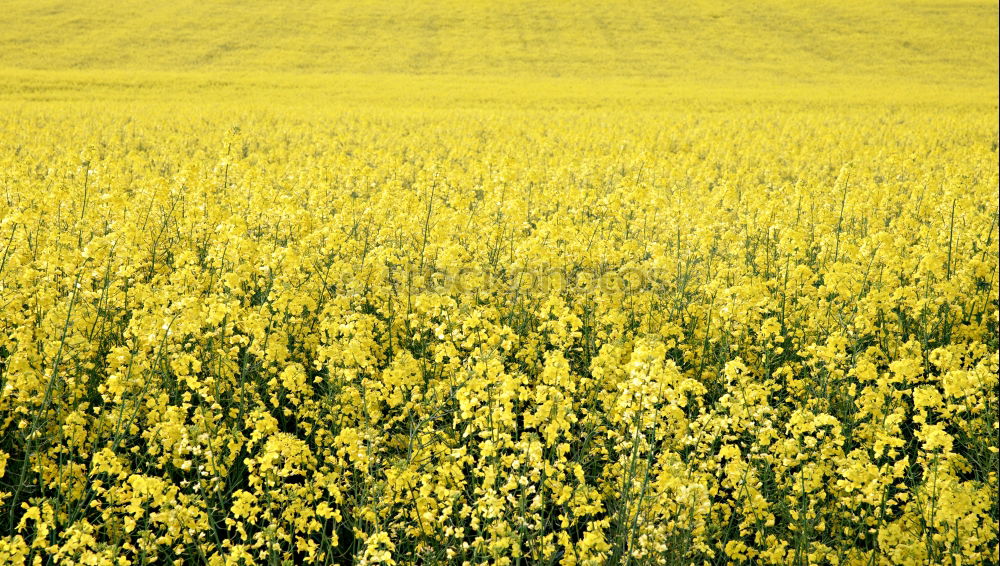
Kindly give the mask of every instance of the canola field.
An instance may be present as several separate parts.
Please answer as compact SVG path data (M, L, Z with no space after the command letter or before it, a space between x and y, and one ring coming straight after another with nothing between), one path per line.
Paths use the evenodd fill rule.
M9 0L0 12L0 565L268 564L647 565L702 564L961 565L999 563L998 380L998 4L980 1L808 2L507 2L88 2Z

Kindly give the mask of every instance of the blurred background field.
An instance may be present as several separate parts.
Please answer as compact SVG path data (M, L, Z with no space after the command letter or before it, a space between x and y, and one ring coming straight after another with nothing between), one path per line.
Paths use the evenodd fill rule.
M0 96L4 101L126 100L157 101L193 96L262 105L323 106L341 103L432 106L577 102L643 103L723 100L810 100L901 103L954 102L996 105L998 71L998 11L996 2L910 0L886 2L663 2L644 0L622 4L587 1L527 2L240 2L38 1L5 1L0 18Z

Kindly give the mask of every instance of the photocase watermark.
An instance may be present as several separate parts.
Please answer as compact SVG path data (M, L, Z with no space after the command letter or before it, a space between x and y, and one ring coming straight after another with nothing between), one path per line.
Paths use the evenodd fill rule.
M453 270L413 265L389 265L345 274L334 284L341 289L357 291L364 288L387 283L398 293L464 294L487 290L490 294L514 296L559 293L588 294L621 294L645 292L661 292L676 288L679 282L676 271L634 266L615 267L599 266L592 267L548 268L505 266L479 268L469 267Z

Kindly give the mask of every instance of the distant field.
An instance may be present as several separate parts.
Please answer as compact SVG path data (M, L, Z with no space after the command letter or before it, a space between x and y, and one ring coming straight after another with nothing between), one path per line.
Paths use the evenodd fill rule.
M1000 515L998 136L998 4L994 2L229 2L15 1L0 4L0 564L243 564L858 565L997 564Z
M99 89L105 84L135 83L170 92L164 84L290 85L298 79L335 97L344 92L342 84L371 76L411 77L424 83L460 86L473 75L479 83L541 80L557 89L563 82L543 80L563 77L585 97L588 84L698 87L696 96L706 88L762 91L790 89L850 98L852 92L915 91L922 99L929 90L996 102L998 10L996 2L787 2L742 3L638 1L623 5L601 2L322 2L177 2L99 1L83 3L15 0L5 3L0 19L0 72L7 84L3 91L45 84L61 91L67 83ZM392 90L390 78L366 83L381 90Z

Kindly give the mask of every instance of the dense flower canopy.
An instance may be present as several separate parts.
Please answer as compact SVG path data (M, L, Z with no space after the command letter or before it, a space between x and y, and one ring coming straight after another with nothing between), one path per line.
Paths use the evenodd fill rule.
M613 120L549 113L472 113L462 118L354 113L329 121L292 123L248 120L238 128L179 119L169 127L89 116L76 124L26 116L5 119L2 336L3 518L10 528L0 547L6 562L44 556L84 562L189 559L219 561L504 562L525 559L563 563L715 561L928 563L952 556L971 562L997 559L997 163L988 120L958 111L896 115L819 106L790 119L765 105L657 121L644 113L613 108ZM892 155L870 139L894 138Z

